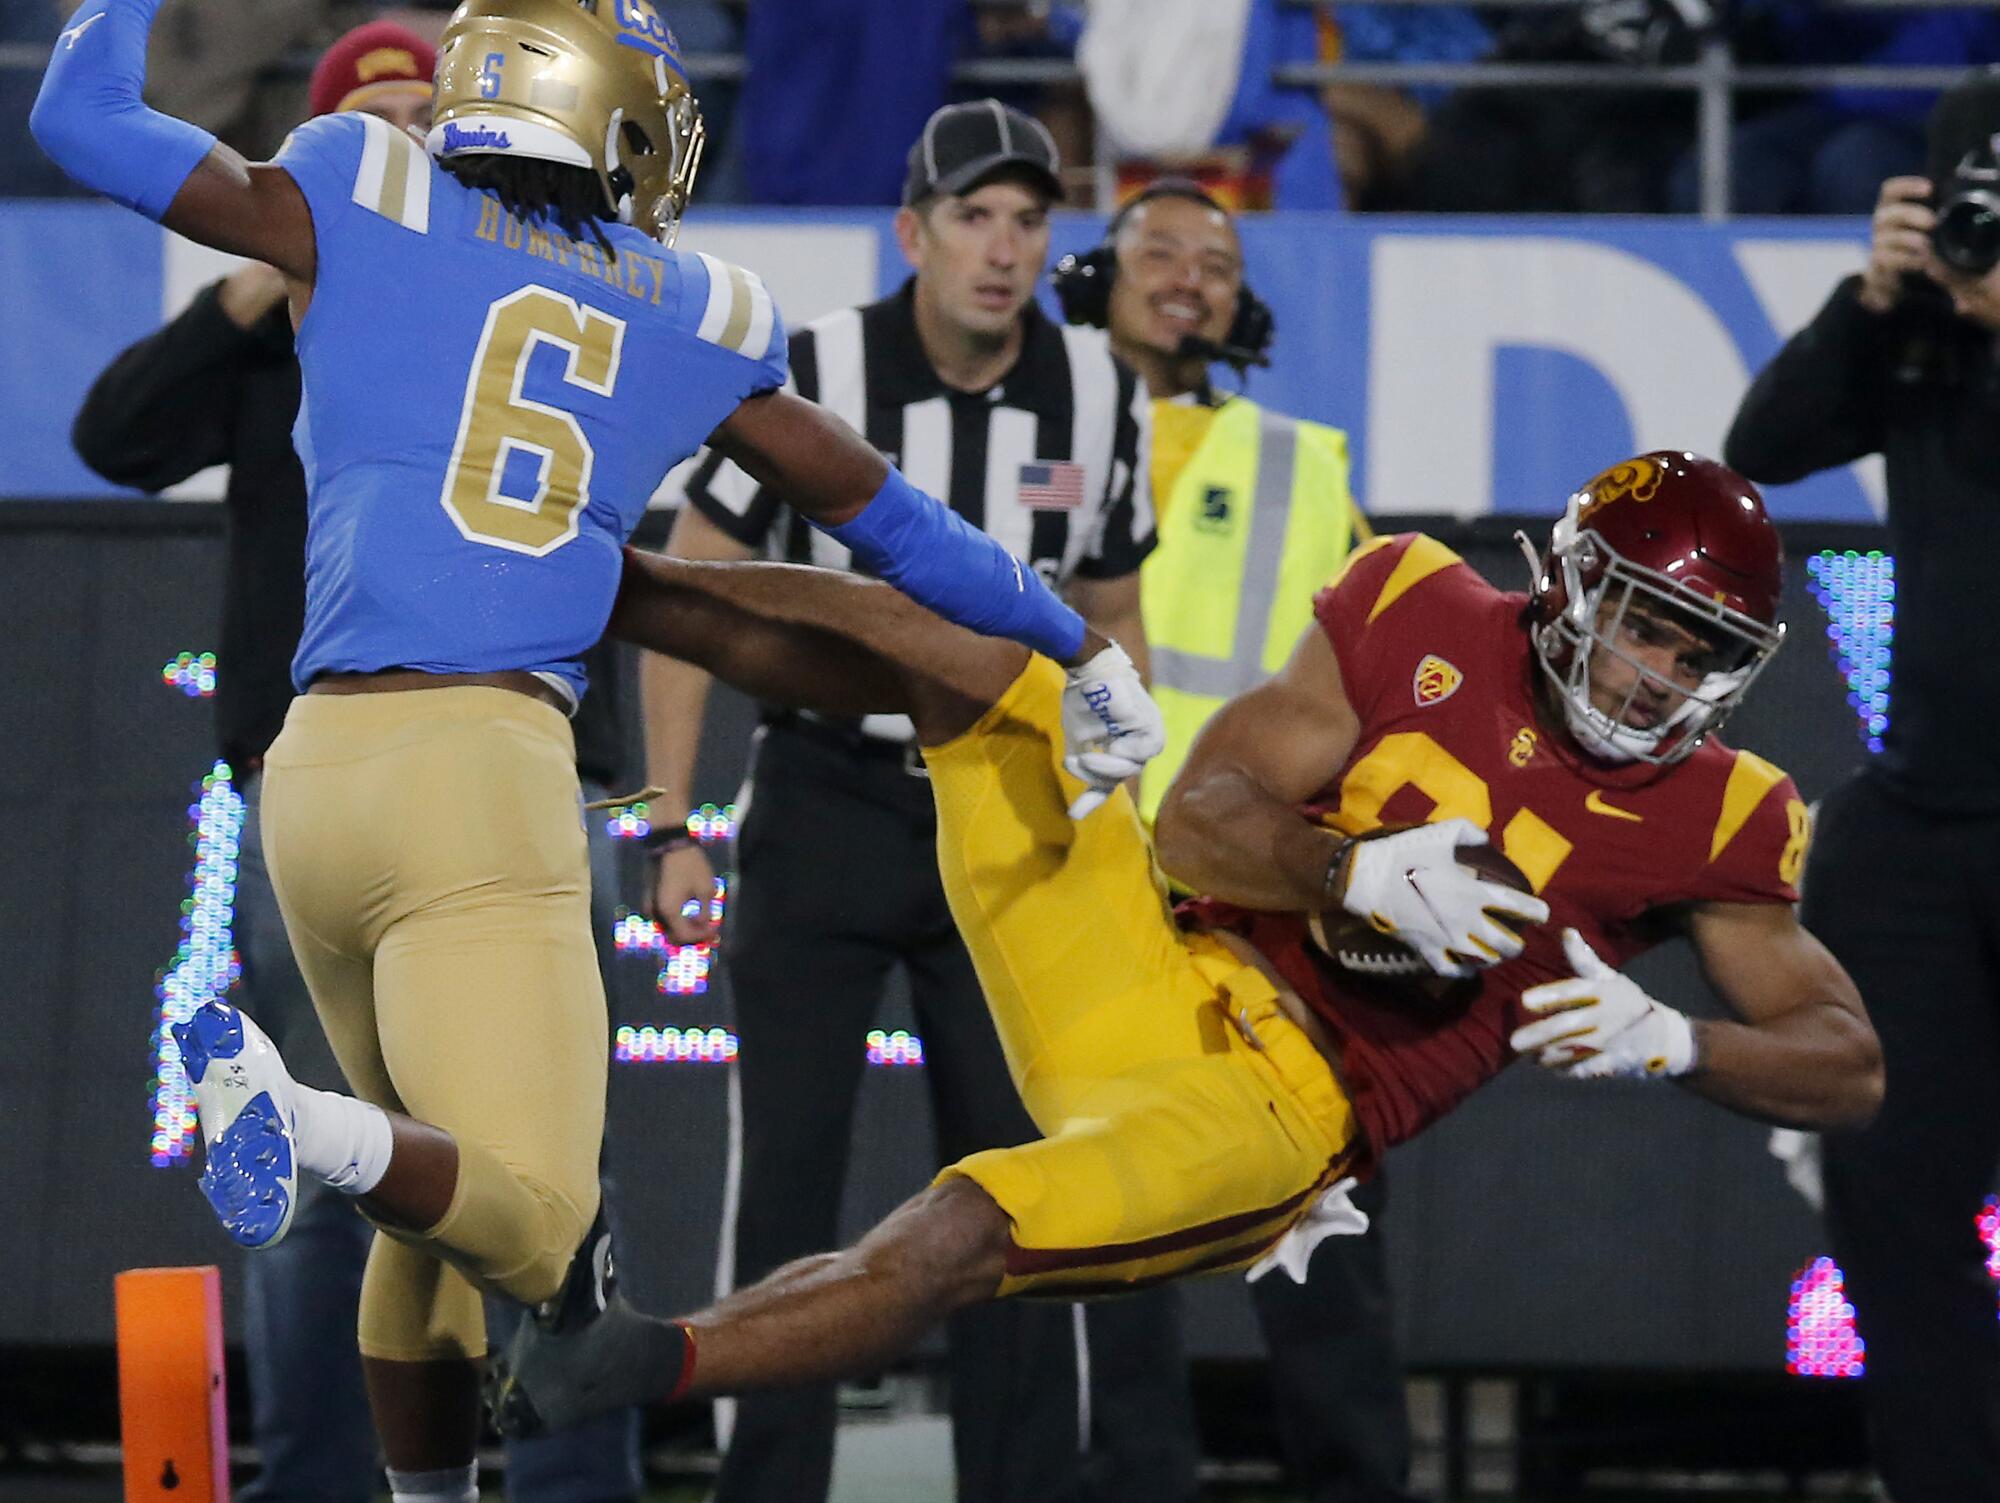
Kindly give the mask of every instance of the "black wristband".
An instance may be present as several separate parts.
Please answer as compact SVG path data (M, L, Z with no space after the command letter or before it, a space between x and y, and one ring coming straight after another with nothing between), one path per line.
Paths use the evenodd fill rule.
M702 844L681 825L672 825L655 828L640 840L641 849L649 857L661 857L672 852Z
M1359 840L1353 836L1343 836L1332 852L1324 875L1321 898L1321 909L1342 906L1351 855Z

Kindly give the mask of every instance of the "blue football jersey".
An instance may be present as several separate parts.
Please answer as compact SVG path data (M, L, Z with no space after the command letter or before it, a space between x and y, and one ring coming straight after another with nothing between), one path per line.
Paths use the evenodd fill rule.
M306 623L292 673L301 691L319 673L408 667L437 672L535 671L583 692L579 656L603 634L620 574L620 550L668 469L691 454L745 398L785 381L788 341L768 293L754 275L701 254L667 249L631 227L605 225L615 257L537 221L523 222L440 168L413 138L371 115L318 117L295 130L276 159L301 187L317 233L317 282L297 339L304 391L295 437L309 486Z

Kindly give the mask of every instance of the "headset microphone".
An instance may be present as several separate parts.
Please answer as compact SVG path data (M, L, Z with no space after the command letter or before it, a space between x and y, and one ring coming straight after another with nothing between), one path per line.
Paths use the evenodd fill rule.
M1190 199L1227 218L1229 210L1195 183L1167 178L1148 187L1117 212L1098 247L1062 258L1051 279L1066 322L1104 329L1109 327L1112 285L1117 273L1116 238L1127 217L1144 203L1170 197ZM1242 376L1251 366L1270 367L1268 352L1276 336L1273 312L1244 284L1239 284L1231 325L1221 342L1184 334L1176 348L1176 358L1196 358L1228 364Z
M1208 362L1222 362L1243 373L1250 367L1269 368L1272 362L1264 351L1229 343L1221 343L1191 334L1183 334L1175 351L1175 359L1199 358Z

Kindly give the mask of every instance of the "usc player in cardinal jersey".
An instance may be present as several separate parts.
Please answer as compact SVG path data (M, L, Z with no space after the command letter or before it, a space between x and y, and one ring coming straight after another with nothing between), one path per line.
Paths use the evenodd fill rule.
M529 1330L496 1378L503 1424L561 1423L618 1402L820 1380L876 1366L956 1306L1011 1294L1098 1294L1270 1258L1287 1266L1352 1176L1522 1055L1568 1075L1668 1078L1752 1118L1801 1125L1855 1124L1873 1114L1881 1092L1880 1058L1856 988L1793 915L1809 820L1789 778L1713 736L1778 645L1782 548L1753 486L1714 461L1663 451L1614 467L1571 497L1526 595L1495 590L1434 538L1402 534L1365 547L1316 601L1316 621L1276 679L1235 699L1208 723L1158 817L1160 859L1203 898L1174 911L1128 799L1090 822L1067 820L1055 665L953 628L865 582L766 565L708 566L629 556L614 632L694 661L761 698L842 713L898 708L915 716L939 809L944 883L1041 1141L963 1159L849 1250L805 1260L678 1322L640 1315L622 1302L576 1332ZM1339 971L1309 939L1307 915L1338 906L1398 935L1455 984L1391 990ZM1614 967L1674 933L1688 937L1738 1021L1695 1022L1648 995ZM1456 854L1490 838L1528 878L1534 897L1483 879Z

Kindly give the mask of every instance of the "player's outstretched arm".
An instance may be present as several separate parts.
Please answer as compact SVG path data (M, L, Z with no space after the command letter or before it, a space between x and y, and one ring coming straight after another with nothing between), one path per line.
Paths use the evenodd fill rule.
M1689 931L1705 971L1739 1021L1694 1020L1649 996L1637 982L1606 964L1574 929L1564 932L1564 951L1575 976L1530 987L1520 1000L1531 1021L1511 1035L1513 1049L1570 1078L1676 1079L1697 1093L1746 1116L1791 1127L1825 1128L1859 1126L1875 1115L1884 1083L1879 1046L1853 982L1817 939L1799 925L1789 904L1711 903L1690 910Z
M1843 968L1786 904L1716 904L1699 906L1691 915L1690 934L1707 976L1740 1021L1694 1021L1696 1068L1685 1080L1693 1091L1743 1114L1780 1125L1814 1128L1855 1127L1872 1119L1883 1097L1883 1067L1879 1045L1859 992Z
M265 261L299 284L310 286L315 270L315 243L307 203L287 172L268 165L253 166L204 130L155 111L142 103L147 37L160 0L86 0L58 40L29 122L41 148L73 179L201 243Z
M1295 807L1323 788L1352 750L1361 727L1344 689L1337 658L1320 628L1310 626L1279 675L1229 701L1206 723L1156 816L1156 844L1163 867L1188 888L1248 907L1277 911L1312 911L1329 904L1329 872L1346 843L1343 837L1300 816Z
M982 634L1009 637L1071 667L1088 661L1108 643L998 543L913 486L848 426L828 412L789 393L774 390L745 400L714 434L710 443L758 481L776 490L808 520L844 544L875 573L939 615Z

